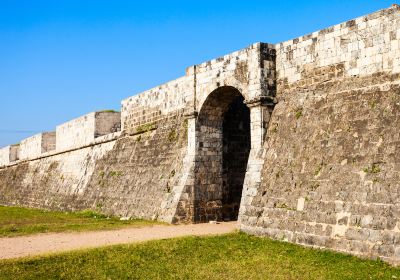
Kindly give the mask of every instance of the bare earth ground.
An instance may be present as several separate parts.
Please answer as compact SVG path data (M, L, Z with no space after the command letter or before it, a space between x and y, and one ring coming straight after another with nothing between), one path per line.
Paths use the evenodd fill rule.
M227 222L218 224L201 224L170 226L166 225L157 225L148 227L136 228L128 228L115 230L92 232L70 233L60 233L40 234L29 236L6 238L0 238L0 259L8 259L22 257L32 256L49 253L59 252L77 249L96 247L145 241L158 239L162 239L187 236L196 236L222 234L228 233L234 231L237 227L237 222Z

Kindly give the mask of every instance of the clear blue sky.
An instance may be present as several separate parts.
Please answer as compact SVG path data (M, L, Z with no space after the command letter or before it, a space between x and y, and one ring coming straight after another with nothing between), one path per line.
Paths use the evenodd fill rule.
M47 0L0 0L0 146L15 143L39 131L54 130L56 125L92 111L104 109L119 109L121 100L157 85L184 75L185 68L245 47L255 42L265 42L276 43L293 38L390 6L394 1L376 0L346 0L248 1L189 0L181 1L131 1Z

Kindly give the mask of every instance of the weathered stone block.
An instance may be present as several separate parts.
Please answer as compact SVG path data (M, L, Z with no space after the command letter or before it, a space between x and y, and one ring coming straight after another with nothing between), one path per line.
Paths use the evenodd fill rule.
M19 158L19 144L14 145L8 146L0 149L0 167L3 166L9 165L9 164L14 162L18 160Z
M93 144L97 137L120 131L121 121L121 115L119 112L109 111L103 111L99 112L94 112L70 121L56 127L56 150L59 152L82 147Z
M44 153L54 151L56 147L56 132L44 132L46 133L41 133L28 138L21 141L19 155L21 160L34 159L40 157Z

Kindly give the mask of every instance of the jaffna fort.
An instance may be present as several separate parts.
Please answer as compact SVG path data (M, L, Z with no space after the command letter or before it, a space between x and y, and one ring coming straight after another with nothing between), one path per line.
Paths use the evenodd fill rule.
M319 248L325 248L371 258L378 258L393 263L400 263L400 6L394 5L389 8L278 44L260 43L186 69L184 76L121 101L121 112L110 111L93 112L57 126L53 132L44 132L0 149L0 204L66 211L89 209L116 216L159 220L176 224L237 220L240 230L247 233Z

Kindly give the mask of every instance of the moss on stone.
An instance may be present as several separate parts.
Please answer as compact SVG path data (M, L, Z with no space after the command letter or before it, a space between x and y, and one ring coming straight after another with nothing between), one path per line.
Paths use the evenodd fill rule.
M371 174L376 174L380 172L381 170L381 169L378 164L374 163L369 167L366 167L362 170L366 173Z
M178 136L177 137L177 133L175 129L174 129L170 131L168 135L168 140L169 142L173 142L177 140Z
M298 119L303 116L303 109L302 108L298 108L295 113L295 118Z
M148 132L152 130L156 129L156 124L154 123L146 123L148 124L144 124L137 127L136 130L137 133L143 133Z

